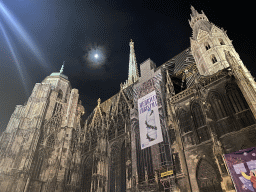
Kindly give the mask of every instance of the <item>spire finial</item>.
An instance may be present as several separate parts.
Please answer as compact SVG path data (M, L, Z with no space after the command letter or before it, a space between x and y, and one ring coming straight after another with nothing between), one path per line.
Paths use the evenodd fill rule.
M196 11L195 9L191 4L192 17L193 15L193 17L198 15L197 9Z
M129 85L137 81L139 77L138 74L137 64L135 54L134 47L134 43L131 38L130 45L130 51L129 66L128 81L128 83Z
M101 101L100 97L97 102L98 102L98 107L100 105Z
M60 73L63 73L65 61L63 61L63 64L60 70Z
M130 41L130 47L134 48L132 47L134 47L134 43L132 39ZM134 51L133 50L133 52L134 52Z

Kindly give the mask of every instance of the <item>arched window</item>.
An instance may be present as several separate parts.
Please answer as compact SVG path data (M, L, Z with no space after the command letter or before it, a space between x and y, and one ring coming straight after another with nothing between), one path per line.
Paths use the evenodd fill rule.
M221 136L225 134L234 130L233 122L228 118L227 111L218 92L212 92L211 94L210 92L209 98L213 115L216 121L217 126L216 127L216 132L218 136Z
M182 136L182 140L185 145L192 145L196 144L195 137L194 139L194 134L192 130L192 124L191 117L190 113L182 109L179 114L179 120L180 128Z
M58 91L58 93L57 97L60 101L62 99L63 95L63 93L61 89Z
M211 48L208 42L204 42L206 43L204 44L207 51L208 50Z
M247 109L248 109L248 106L246 102L241 93L235 85L228 85L227 84L226 89L227 96L231 104L233 112L238 113Z
M196 128L198 128L204 125L205 125L205 120L202 112L201 107L198 103L193 103L192 106L192 114L194 122Z
M227 113L219 94L215 92L214 92L210 94L210 97L209 97L213 112L215 116L216 120L222 119L223 118L227 116Z
M236 85L228 84L226 87L226 92L229 102L231 106L232 110L235 114L236 119L239 121L240 127L241 128L242 128L255 124L255 120L249 107L242 94L238 87Z
M203 142L204 141L209 140L210 137L207 128L205 118L202 111L200 104L196 102L194 102L191 106L191 110L194 122L194 123L196 130L198 136L199 142Z
M196 172L197 181L199 189L200 192L206 192L208 191L213 192L217 192L222 191L222 189L220 183L221 179L220 176L221 175L216 172L217 169L215 168L209 163L205 160L203 158L199 163L197 167L197 174Z
M221 45L225 45L224 41L222 40L224 39L219 38L219 41Z
M121 144L117 142L111 146L110 154L109 177L109 186L110 192L125 191L126 189L126 166L125 161L126 163L126 157L125 153L126 151L125 146L125 142L121 143ZM141 174L139 173L138 173L139 175Z
M217 62L217 60L214 54L211 55L211 59L213 63L213 64Z
M191 123L191 119L189 113L182 109L179 115L180 126L181 130L182 133L186 133L190 131L192 131Z
M82 178L81 187L81 191L86 192L90 192L91 190L92 173L93 162L93 158L91 154L83 163L82 168Z

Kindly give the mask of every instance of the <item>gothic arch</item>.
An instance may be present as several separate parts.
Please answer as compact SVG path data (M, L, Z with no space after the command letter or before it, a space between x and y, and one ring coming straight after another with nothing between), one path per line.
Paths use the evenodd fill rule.
M126 176L125 169L126 171L125 162L125 140L123 139L118 139L120 140L116 141L110 145L109 149L109 155L110 159L109 166L109 190L110 192L114 192L125 191L126 187L126 184L125 179L126 181L125 174Z
M213 166L206 158L201 158L198 162L196 168L196 176L198 187L200 192L210 192L208 191L214 192L218 192L222 191L221 185L220 184L221 178L219 172L215 171L218 170L217 167L218 166Z
M232 112L237 120L239 125L239 128L242 128L255 124L255 119L244 97L242 93L237 85L232 83L227 83L227 84L225 87L227 98L229 104Z
M204 115L202 109L200 102L195 100L195 101L192 102L190 106L191 111L194 122L195 128L198 128L205 125L206 124Z
M225 105L223 104L225 103L223 98L222 98L220 93L216 91L210 91L207 98L208 101L211 105L211 109L213 116L216 121L225 117L228 115L228 111Z
M211 110L210 110L213 117L212 119L214 119L216 123L215 130L217 135L220 137L225 134L233 131L236 129L234 124L234 120L230 117L230 110L228 105L225 99L219 92L215 91L211 91L208 95L208 97L207 99L211 105Z
M181 108L182 109L179 109L178 113L178 117L181 131L183 133L185 133L193 130L192 129L190 118L190 113L187 111Z
M180 132L181 132L182 140L185 145L192 145L196 144L196 143L193 131L193 127L191 119L191 116L190 112L181 108L178 111L177 116L179 120Z
M195 134L197 137L199 143L203 142L210 139L210 137L207 126L206 125L206 121L205 116L203 112L201 104L199 100L194 100L191 104L190 109L191 107L191 112L193 119L195 130Z
M225 86L225 88L226 94L230 104L233 112L236 113L240 112L241 111L245 110L249 108L247 103L244 98L241 92L237 86L237 85L229 83Z
M62 100L63 96L63 92L60 88L57 95L57 99Z
M81 180L81 191L86 192L91 192L92 173L93 161L93 157L91 153L88 157L83 159L82 167L81 172L82 172L81 175L82 175Z

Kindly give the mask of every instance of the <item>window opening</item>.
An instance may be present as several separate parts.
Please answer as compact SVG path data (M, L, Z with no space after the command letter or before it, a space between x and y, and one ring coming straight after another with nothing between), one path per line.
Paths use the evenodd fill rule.
M213 64L217 62L217 60L215 56L216 55L211 55L211 59L213 63Z
M206 42L205 45L206 50L209 50L211 48L208 42Z

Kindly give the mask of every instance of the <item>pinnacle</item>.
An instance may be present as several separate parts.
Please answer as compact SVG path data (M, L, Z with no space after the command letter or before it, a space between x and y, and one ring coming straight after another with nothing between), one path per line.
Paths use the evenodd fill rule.
M61 68L59 73L63 73L65 61L63 61L63 64Z

